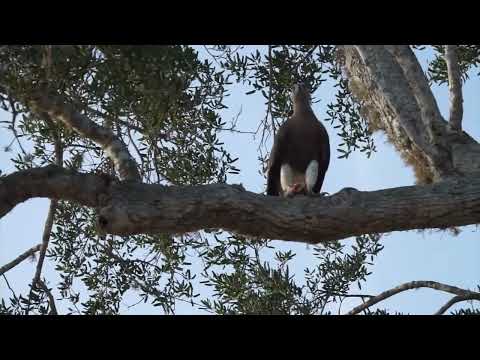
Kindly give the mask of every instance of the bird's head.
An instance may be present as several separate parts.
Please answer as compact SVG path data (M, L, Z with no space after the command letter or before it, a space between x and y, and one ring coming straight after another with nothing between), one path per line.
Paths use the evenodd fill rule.
M295 84L292 89L291 98L294 103L301 102L305 102L309 103L310 101L310 94L309 87L303 82L302 82Z

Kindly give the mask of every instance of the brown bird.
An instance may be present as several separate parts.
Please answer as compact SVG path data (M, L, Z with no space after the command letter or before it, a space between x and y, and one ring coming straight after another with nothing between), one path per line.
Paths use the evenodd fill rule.
M299 194L312 195L320 192L330 161L330 150L328 133L325 128L318 120L312 110L310 103L310 92L306 85L301 83L293 87L291 96L293 103L293 114L279 129L275 137L268 164L267 187L267 195L289 197Z

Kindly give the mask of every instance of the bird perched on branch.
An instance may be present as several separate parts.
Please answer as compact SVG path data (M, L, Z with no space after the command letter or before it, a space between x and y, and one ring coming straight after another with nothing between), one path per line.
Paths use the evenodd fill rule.
M293 114L279 129L275 137L268 164L267 187L267 195L291 197L299 194L312 195L320 192L330 161L330 150L328 133L325 128L318 120L314 114L310 102L310 91L304 83L294 85L291 95L293 103Z

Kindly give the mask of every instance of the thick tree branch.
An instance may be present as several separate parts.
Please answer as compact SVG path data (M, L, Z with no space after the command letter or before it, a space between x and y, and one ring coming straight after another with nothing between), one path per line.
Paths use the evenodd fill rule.
M417 183L424 184L442 180L452 176L466 175L480 170L480 145L464 132L452 131L447 122L442 117L425 75L417 59L411 49L407 46L388 45L378 46L343 46L345 65L349 88L361 106L362 116L367 119L371 131L384 130L390 143L394 145L406 163L413 167Z
M362 60L364 65L383 98L384 106L393 110L397 122L406 134L408 138L426 157L433 171L435 178L438 180L452 174L453 170L450 153L441 142L436 140L441 137L438 129L434 126L439 114L438 109L429 89L426 89L419 75L419 70L412 58L408 57L407 49L397 48L392 49L397 51L397 57L402 59L402 63L406 71L402 68L400 64L384 46L365 46L361 45L355 47ZM407 79L405 73L410 74L411 80ZM416 91L411 91L413 82L417 85L413 87Z
M364 303L356 307L346 314L353 315L357 314L378 303L388 298L401 292L413 289L422 288L429 288L441 291L448 292L460 296L464 297L469 296L475 296L476 299L480 299L480 293L478 293L452 286L432 281L414 281L405 283L396 287L386 291L370 299Z
M441 122L445 122L440 112L438 105L429 85L428 80L417 58L414 53L408 45L386 45L385 48L393 55L403 71L406 79L413 92L422 113L420 120L424 125L430 136L433 139L436 135L433 128L433 123L440 121Z
M42 115L46 113L54 120L62 122L68 128L102 146L108 157L112 160L120 178L124 180L140 181L141 179L135 159L131 156L125 143L120 139L110 130L97 124L86 116L76 111L72 105L68 104L66 100L58 96L50 96L46 87L23 94L15 94L8 85L0 83L0 87L3 91L29 105L33 111ZM0 66L0 82L5 73L9 65L1 63Z
M129 152L127 146L118 138L114 134L111 130L98 125L85 116L75 111L74 108L58 97L49 97L43 92L39 92L30 99L30 105L34 111L47 113L51 118L60 121L66 126L83 136L102 146L104 150L112 161L121 179L139 181L140 177L136 162Z
M41 246L41 244L37 244L37 245L29 249L10 262L0 267L0 275L4 275L3 274L16 266L26 259L32 256L38 251L40 250Z
M32 198L40 197L73 201L79 204L91 207L95 207L98 203L98 198L106 192L109 178L105 176L90 174L81 174L52 165L38 168L19 171L4 177L0 177L0 218L4 216L18 204Z
M221 184L183 187L168 187L140 184L113 184L108 202L100 204L99 225L107 233L122 235L141 233L185 233L207 228L218 228L241 233L248 236L318 243L371 233L430 228L442 228L480 223L480 181L473 179L445 182L437 185L404 187L370 192L363 192L347 189L328 197L300 197L292 199L274 198L248 192L238 187Z
M429 85L428 80L417 58L414 53L408 45L386 45L385 48L393 55L403 71L409 86L412 90L414 96L421 111L421 116L419 120L423 126L424 133L428 135L429 143L442 149L445 153L449 153L449 140L446 135L446 123L441 114L437 103Z
M5 214L20 202L33 197L44 197L68 200L98 209L98 225L101 232L118 235L167 233L177 234L213 228L236 232L249 236L312 243L317 243L341 239L362 234L432 228L443 228L480 223L480 180L478 176L447 181L432 185L403 187L367 192L345 189L336 194L326 197L300 197L289 199L270 197L246 191L239 185L216 184L192 186L164 186L160 185L111 181L103 176L79 174L53 166L22 171L3 177L0 182L0 216Z
M457 50L457 45L445 45L445 59L447 67L450 99L450 110L449 121L452 128L458 131L462 131L463 105L462 86L460 69L458 61Z
M480 302L480 294L478 293L471 293L473 294L463 296L461 295L456 296L451 299L436 312L435 315L441 315L445 313L448 309L456 303L465 301L474 300L479 300Z

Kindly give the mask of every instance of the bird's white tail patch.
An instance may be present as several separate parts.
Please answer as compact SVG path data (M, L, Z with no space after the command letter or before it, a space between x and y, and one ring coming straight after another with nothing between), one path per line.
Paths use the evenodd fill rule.
M303 190L305 186L305 174L297 172L288 164L282 164L280 172L280 179L282 191L285 195L292 191L296 184L301 186Z
M281 167L280 174L280 178L281 186L283 193L286 193L290 187L294 184L294 176L293 169L287 164L283 164Z
M313 187L314 187L318 177L318 171L319 165L317 161L316 160L312 160L308 166L305 173L305 181L308 194L313 192Z

